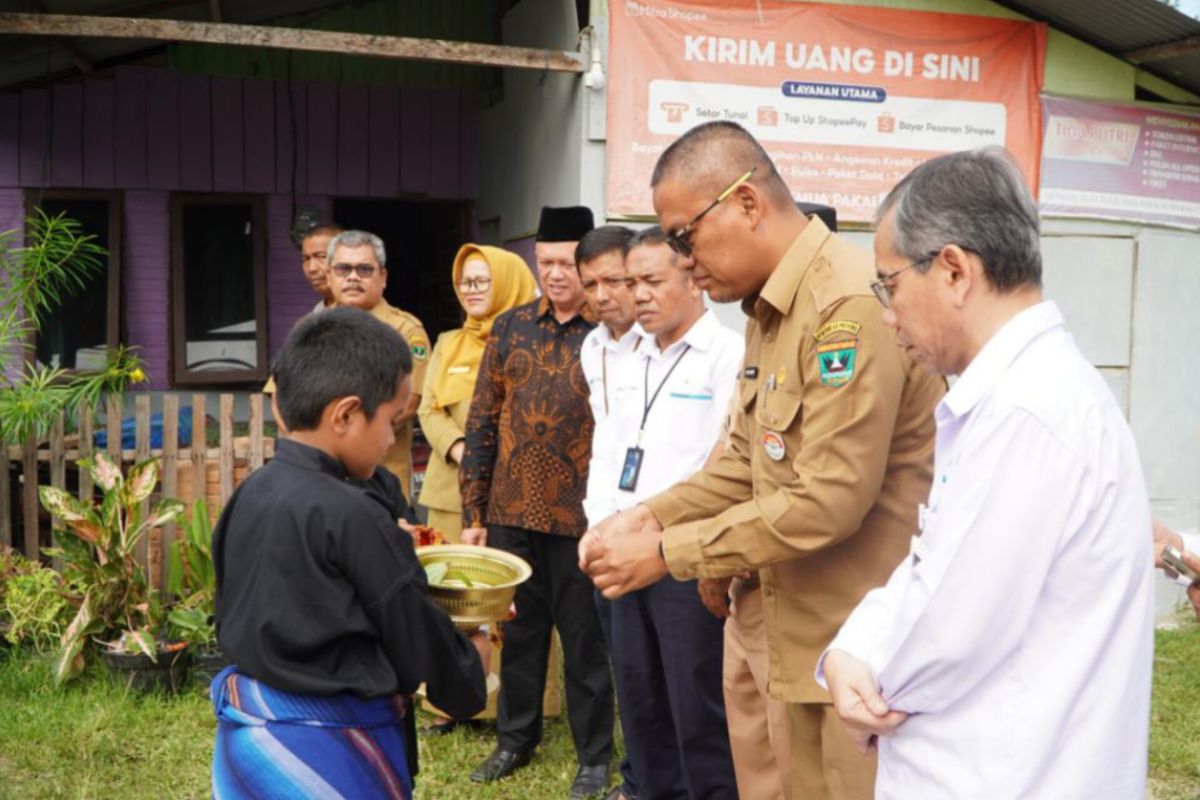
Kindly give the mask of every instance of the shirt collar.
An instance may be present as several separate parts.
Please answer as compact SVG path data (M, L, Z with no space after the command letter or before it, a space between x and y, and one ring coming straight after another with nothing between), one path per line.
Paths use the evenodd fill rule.
M346 479L347 475L343 466L339 461L320 449L286 438L282 438L277 441L275 458L301 468L323 472L332 475L340 480Z
M640 325L635 325L633 329L639 333L641 342L640 351L652 358L659 359L678 350L686 345L700 352L705 352L711 347L720 327L720 323L712 309L707 309L678 341L669 346L665 351L660 351L653 335L643 330Z
M390 314L394 309L385 299L381 298L379 302L369 310L370 314L377 319L387 322Z
M630 351L634 348L634 344L639 340L641 334L639 326L635 323L619 340L613 338L611 331L607 325L601 324L596 327L595 337L592 341L592 347L601 347L615 353L621 353Z
M782 315L786 315L790 309L805 275L821 248L832 233L819 217L809 217L809 221L772 272L759 294L760 299L774 308Z
M546 295L541 295L537 302L537 313L536 318L539 320L548 316L553 321L557 324L564 326L573 324L576 320L581 318L586 324L595 326L597 319L592 315L589 307L585 301L579 312L565 323L559 323L553 314L553 308L551 303Z
M1059 307L1052 301L1044 301L1022 311L1006 322L983 346L939 404L939 413L943 409L955 417L960 417L971 411L993 387L1001 376L1030 343L1046 332L1065 325Z

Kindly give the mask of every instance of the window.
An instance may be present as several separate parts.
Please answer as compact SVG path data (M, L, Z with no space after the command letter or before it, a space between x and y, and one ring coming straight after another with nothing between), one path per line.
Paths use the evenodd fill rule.
M268 377L265 280L265 216L260 198L231 195L177 195L172 197L171 218L172 252L172 315L174 375L175 384L198 385L261 383Z
M109 251L101 270L92 276L81 290L64 299L63 303L47 314L36 338L35 357L39 364L71 370L96 370L105 367L107 348L117 346L120 336L120 302L121 206L119 194L110 192L56 191L52 192L30 192L27 199L28 214L38 207L49 216L63 214L79 223L83 233L95 236L95 242Z

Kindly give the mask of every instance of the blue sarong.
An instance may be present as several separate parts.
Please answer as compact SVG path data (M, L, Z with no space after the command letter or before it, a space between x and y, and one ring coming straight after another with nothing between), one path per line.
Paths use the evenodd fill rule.
M303 798L411 800L412 790L402 723L407 710L402 696L365 700L346 693L330 696L296 694L277 690L227 667L211 682L210 695L218 722L212 772L214 800L291 800Z

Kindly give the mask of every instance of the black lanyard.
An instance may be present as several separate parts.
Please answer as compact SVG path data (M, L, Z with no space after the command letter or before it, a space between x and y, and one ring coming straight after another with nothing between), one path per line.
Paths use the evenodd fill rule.
M690 349L690 344L686 344L683 351L671 366L656 389L653 396L649 396L649 372L651 359L647 357L644 382L644 411L639 432L639 438L645 427L649 414L661 391L676 368Z

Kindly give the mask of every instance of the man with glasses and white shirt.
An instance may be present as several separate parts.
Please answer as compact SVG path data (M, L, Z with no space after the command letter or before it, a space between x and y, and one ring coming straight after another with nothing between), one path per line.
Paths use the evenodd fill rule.
M691 261L672 250L663 231L656 227L638 232L630 243L625 268L633 288L640 340L633 357L624 361L615 377L610 413L616 421L602 430L608 440L593 449L614 454L610 468L601 467L594 483L598 496L589 495L589 504L620 512L698 472L721 435L745 348L740 336L720 324L691 277ZM641 797L737 798L722 692L723 622L703 608L695 581L662 580L612 602L612 657L628 753Z
M412 384L414 390L402 412L393 421L396 442L387 452L382 465L399 479L406 498L412 498L412 457L413 419L420 404L419 388L423 386L429 355L429 339L424 327L414 315L390 305L382 296L387 283L386 254L382 239L368 232L352 230L340 233L329 242L327 260L330 285L337 305L355 307L367 312L399 332L411 348L413 359Z
M817 678L828 685L840 718L863 752L878 747L877 798L1141 798L1145 793L1153 652L1151 514L1133 434L1105 381L1080 353L1056 304L1042 299L1039 215L1036 203L1012 158L998 147L939 156L914 170L889 193L877 215L875 290L901 347L931 374L960 376L937 408L934 484L919 514L921 532L885 586L869 593L849 617L817 665Z

